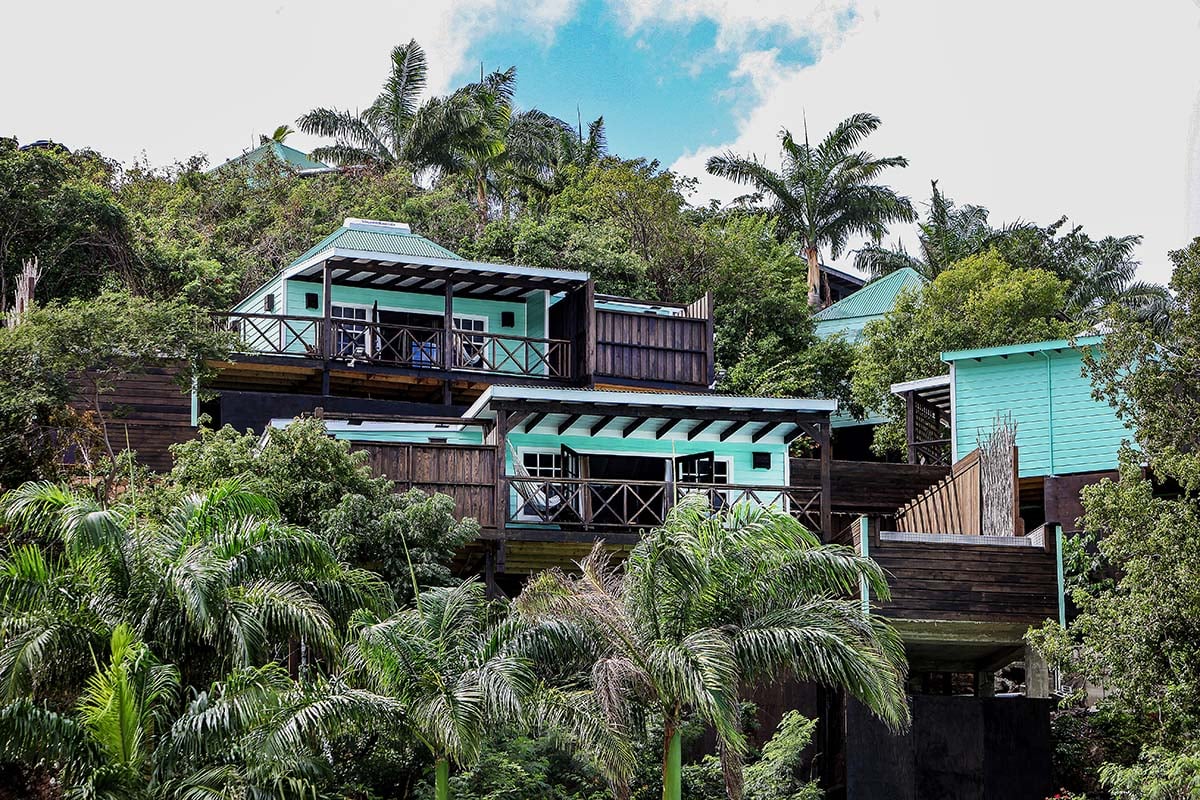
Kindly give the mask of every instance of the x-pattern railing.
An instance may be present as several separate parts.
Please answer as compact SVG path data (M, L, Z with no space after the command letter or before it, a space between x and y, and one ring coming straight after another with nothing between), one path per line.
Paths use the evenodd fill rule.
M332 358L423 369L458 370L499 373L549 379L565 379L571 376L571 344L568 340L460 330L452 330L447 347L447 334L442 328L387 324L365 320L333 318L329 327L329 354ZM241 352L324 357L324 317L229 312L212 315L216 328L238 334Z
M213 314L214 325L219 330L235 333L243 352L255 352L282 355L319 355L321 348L321 320L312 317L249 313Z
M567 377L570 344L568 340L531 337L519 337L503 334L455 330L453 336L453 351L457 357L456 368L558 378Z
M695 483L674 483L628 480L513 477L507 479L519 498L516 509L509 516L509 523L532 522L576 526L588 529L651 527L662 523L671 506L687 495L704 494L713 508L721 509L741 502L784 509L811 530L820 531L820 487Z

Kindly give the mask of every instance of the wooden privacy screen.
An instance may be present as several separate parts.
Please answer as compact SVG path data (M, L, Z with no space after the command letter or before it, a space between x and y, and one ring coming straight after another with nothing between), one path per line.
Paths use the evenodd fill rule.
M600 377L679 384L700 388L707 387L712 380L712 329L711 296L707 294L684 309L684 316L666 316L599 309L595 311L596 345L595 374Z
M977 448L953 465L951 474L900 509L897 515L897 530L901 532L976 535L984 534L980 452ZM985 531L991 535L1023 535L1023 524L1019 516L1018 491L1017 447L1011 449L1011 471L1013 507L1012 524L1007 530Z
M439 492L455 499L457 516L475 518L483 528L496 528L496 450L491 447L465 445L411 443L354 443L354 449L368 452L368 462L376 476L385 476L395 482L397 491L416 488L431 494Z

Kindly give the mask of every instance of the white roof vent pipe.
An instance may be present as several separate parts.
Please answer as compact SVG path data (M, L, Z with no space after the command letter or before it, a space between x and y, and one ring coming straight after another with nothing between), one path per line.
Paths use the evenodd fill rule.
M350 229L372 231L388 233L409 234L413 233L409 223L365 219L348 217L344 219L343 227Z

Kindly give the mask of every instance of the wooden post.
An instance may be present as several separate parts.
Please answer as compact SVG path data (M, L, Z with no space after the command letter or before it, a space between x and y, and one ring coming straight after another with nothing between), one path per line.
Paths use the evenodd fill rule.
M581 382L588 387L594 387L595 383L596 354L597 344L595 297L595 287L594 280L589 277L584 290L583 303L584 307L581 311L582 324L586 327L582 338L583 346L582 357L579 361L582 368Z
M919 464L915 442L915 406L916 398L913 391L905 392L906 414L906 420L905 424L908 464Z
M494 542L485 542L485 579L486 595L488 599L496 599L495 567L495 560L496 546Z
M831 514L831 480L832 458L831 423L829 419L825 419L816 424L819 435L820 457L820 474L821 496L820 507L821 535L823 542L829 542L833 536Z
M443 328L444 344L443 355L441 359L443 369L449 370L454 368L457 359L453 354L453 283L448 277L444 286L444 313Z
M322 394L326 396L330 395L330 361L334 354L334 336L332 328L332 271L327 260L323 264L323 336L324 340L323 347Z
M496 412L495 442L496 510L495 526L502 542L505 535L506 522L509 511L509 490L506 472L506 454L510 412L499 408Z
M712 387L715 383L716 378L714 346L714 307L712 291L707 291L704 297L705 323L705 349L706 353L708 385Z

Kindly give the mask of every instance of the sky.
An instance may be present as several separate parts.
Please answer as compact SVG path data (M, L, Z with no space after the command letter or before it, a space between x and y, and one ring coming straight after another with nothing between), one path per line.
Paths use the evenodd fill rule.
M815 139L852 112L873 111L885 124L865 143L876 154L905 155L910 165L885 177L921 209L933 179L951 199L989 207L994 224L1019 220L1047 223L1065 214L1093 235L1141 233L1142 277L1165 282L1170 270L1166 253L1200 234L1200 0L1145 0L1139 4L1083 0L1010 0L1004 3L951 0L447 0L443 2L210 0L201 7L152 0L62 0L6 7L0 34L0 134L93 148L121 160L166 165L201 152L216 164L315 106L359 109L370 103L386 75L390 47L416 37L429 55L431 92L443 92L492 69L517 65L517 103L585 123L603 114L613 152L650 157L700 181L692 202L727 201L745 190L705 174L707 157L730 150L776 162L779 130L808 131ZM912 228L897 225L888 241L916 247ZM297 134L288 143L308 150L320 142Z

